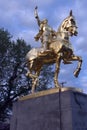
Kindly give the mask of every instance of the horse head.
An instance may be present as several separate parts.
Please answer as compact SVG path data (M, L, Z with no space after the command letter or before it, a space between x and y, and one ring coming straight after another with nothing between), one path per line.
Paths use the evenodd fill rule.
M58 30L60 33L62 37L62 34L64 39L64 33L67 37L70 36L77 36L78 32L77 29L76 20L75 22L75 17L73 15L72 10L71 10L68 17L65 18L61 24Z

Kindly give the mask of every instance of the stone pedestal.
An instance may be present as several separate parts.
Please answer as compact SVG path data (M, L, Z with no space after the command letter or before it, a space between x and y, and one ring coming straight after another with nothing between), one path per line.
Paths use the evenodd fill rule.
M77 91L78 90L70 89L66 89L66 90L62 88L59 92L59 89L52 89L40 92L34 93L36 94L31 94L27 96L21 97L18 101L14 103L13 110L13 115L11 121L11 126L10 130L87 130L87 95Z

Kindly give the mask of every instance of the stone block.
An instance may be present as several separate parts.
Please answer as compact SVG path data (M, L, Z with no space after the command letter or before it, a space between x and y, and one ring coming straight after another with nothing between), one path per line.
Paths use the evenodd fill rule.
M57 87L56 89L52 89L40 92L34 93L36 94L32 94L19 98L19 100L18 101L14 103L13 110L13 115L11 121L11 126L10 130L87 130L87 122L86 124L87 118L87 95L83 93L73 89L63 89L62 87L60 91Z

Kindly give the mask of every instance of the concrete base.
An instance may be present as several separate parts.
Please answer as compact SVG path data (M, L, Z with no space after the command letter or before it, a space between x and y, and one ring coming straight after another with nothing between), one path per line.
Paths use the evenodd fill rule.
M60 92L58 88L56 89L52 89L40 92L26 96L22 97L15 103L14 102L13 110L13 114L11 122L11 126L10 130L87 130L87 95L80 92L76 90L72 89L65 89L67 90L61 89Z

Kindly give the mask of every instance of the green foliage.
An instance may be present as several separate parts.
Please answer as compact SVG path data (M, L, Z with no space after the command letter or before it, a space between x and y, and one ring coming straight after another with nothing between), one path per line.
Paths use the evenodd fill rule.
M4 120L8 115L10 108L11 110L12 104L17 98L19 96L27 94L30 89L31 80L25 76L26 72L25 56L28 51L29 51L31 47L25 43L25 41L21 39L22 40L18 39L16 42L12 41L11 42L11 37L8 31L3 30L5 29L0 29L0 120Z
M29 93L31 89L31 79L25 76L27 71L25 58L26 54L31 48L31 46L26 44L26 42L22 39L17 39L16 41L12 41L11 39L12 37L8 31L3 29L0 29L0 120L4 120L8 117L11 112L13 102L20 96L22 96L28 94L30 94ZM37 92L38 91L44 90L48 88L48 84L52 85L51 84L52 78L53 76L52 67L48 66L44 66L39 79L39 83L37 88Z
M4 28L0 29L0 57L1 55L4 56L4 55L7 51L7 50L9 47L11 43L10 42L11 37L12 37L8 31L3 29Z

